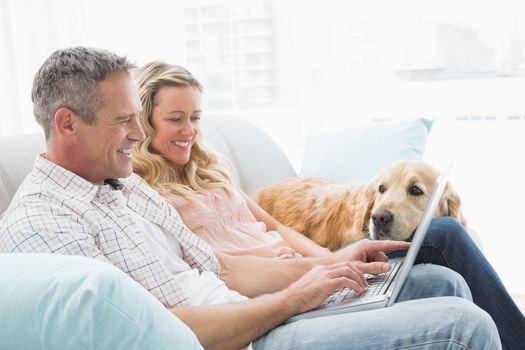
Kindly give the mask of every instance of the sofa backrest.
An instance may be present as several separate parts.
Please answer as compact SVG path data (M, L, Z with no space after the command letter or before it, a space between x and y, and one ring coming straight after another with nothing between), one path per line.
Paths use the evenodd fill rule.
M261 130L247 121L233 117L209 117L202 122L202 130L206 145L227 157L233 168L233 177L237 184L249 195L253 195L257 190L278 182L287 177L296 176L295 171L281 149L277 146L273 140ZM45 152L45 141L43 133L28 134L0 137L0 215L4 212L21 182L31 170L37 154Z
M236 170L240 187L251 197L258 190L281 181L286 178L298 176L281 148L262 130L246 120L236 117L206 117L202 130L204 137L210 147L223 154L230 160L231 164Z
M37 154L45 152L46 147L43 133L28 134L0 137L0 215L4 212L21 182L31 170Z

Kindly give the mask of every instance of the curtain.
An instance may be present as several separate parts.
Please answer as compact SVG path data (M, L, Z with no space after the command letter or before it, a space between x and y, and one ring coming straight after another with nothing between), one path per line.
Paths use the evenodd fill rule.
M46 58L54 51L61 48L73 46L87 46L103 48L129 57L131 61L141 64L153 59L160 59L185 64L184 28L182 19L184 14L182 1L171 1L153 0L149 2L116 0L1 0L0 6L0 101L2 108L0 119L0 136L24 133L40 130L32 115L31 88L34 74Z

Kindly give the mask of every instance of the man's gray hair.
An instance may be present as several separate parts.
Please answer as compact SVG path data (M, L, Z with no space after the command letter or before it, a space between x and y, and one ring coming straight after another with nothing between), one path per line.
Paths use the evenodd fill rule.
M46 139L48 140L54 127L54 115L59 108L67 107L77 114L85 122L92 125L95 121L95 115L102 102L97 87L98 82L115 73L129 72L136 66L129 62L126 57L117 55L108 51L99 49L82 47L74 47L56 51L45 61L36 74L33 82L32 93L33 109L35 118L44 130Z

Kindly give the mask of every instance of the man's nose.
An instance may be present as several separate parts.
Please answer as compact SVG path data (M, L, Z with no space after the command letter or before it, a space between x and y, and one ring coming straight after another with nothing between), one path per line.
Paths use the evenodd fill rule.
M146 136L142 128L140 123L140 119L137 117L132 117L130 130L129 137L130 139L135 140L140 142L144 140Z

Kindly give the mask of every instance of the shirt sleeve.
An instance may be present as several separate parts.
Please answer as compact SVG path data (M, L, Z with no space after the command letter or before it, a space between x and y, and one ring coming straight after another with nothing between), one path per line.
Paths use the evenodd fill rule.
M81 216L65 207L60 207L37 201L27 201L19 203L15 208L10 208L9 212L0 223L0 251L11 253L19 252L32 253L51 253L69 255L79 255L97 259L102 261L109 262L97 247L95 237L81 220Z

